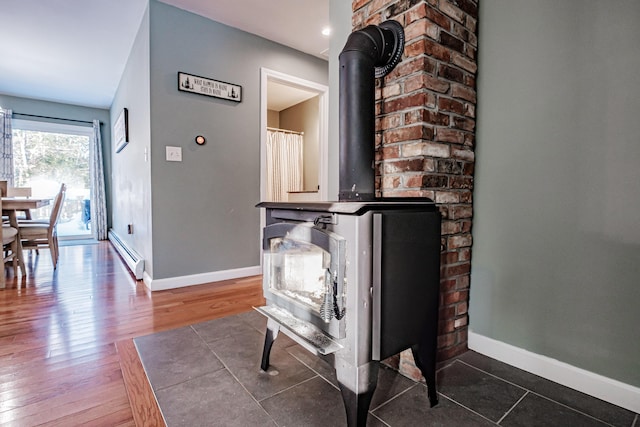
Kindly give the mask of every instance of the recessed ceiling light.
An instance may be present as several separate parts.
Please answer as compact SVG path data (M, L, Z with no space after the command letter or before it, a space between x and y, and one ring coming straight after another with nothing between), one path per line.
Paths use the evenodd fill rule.
M330 36L331 32L331 28L327 26L322 29L322 35L325 36Z

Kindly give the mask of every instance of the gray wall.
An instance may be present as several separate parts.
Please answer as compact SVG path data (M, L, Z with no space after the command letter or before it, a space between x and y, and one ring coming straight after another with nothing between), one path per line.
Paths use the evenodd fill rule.
M153 225L153 278L158 279L239 268L259 265L260 212L255 206L260 200L260 68L264 67L322 84L327 84L327 62L156 1L150 0L150 31L151 169ZM243 89L241 104L177 90L177 71L241 85ZM183 162L165 162L165 149L167 145L182 147ZM207 139L205 146L197 146L194 141L195 135L204 135Z
M473 256L471 277L470 328L476 333L633 385L640 386L640 338L638 334L640 290L640 167L640 86L637 79L640 66L640 3L636 0L597 1L593 0L482 0L480 5L477 151Z
M101 122L101 137L103 145L103 157L105 166L105 182L108 212L110 212L111 201L110 194L110 186L109 177L111 173L111 159L110 155L111 145L111 127L109 110L93 108L33 99L10 96L0 94L0 106L7 109L11 109L16 113L20 113L77 120L86 121L93 121L95 118ZM35 118L15 115L14 118L19 119L60 123L68 123L81 126L86 124L63 121ZM111 222L110 214L107 221ZM85 126L91 126L89 123Z
M319 185L319 95L308 100L281 111L279 117L279 127L290 130L304 132L303 139L304 143L303 156L303 190L308 191L318 191Z
M137 251L145 260L145 271L153 278L153 238L151 224L152 219L151 202L151 165L148 155L151 146L150 125L149 30L149 14L147 9L143 18L111 108L112 121L115 121L123 108L127 108L129 113L129 144L118 153L112 148L111 153L113 165L112 181L113 195L113 229L129 247ZM127 234L127 224L133 224L133 234Z

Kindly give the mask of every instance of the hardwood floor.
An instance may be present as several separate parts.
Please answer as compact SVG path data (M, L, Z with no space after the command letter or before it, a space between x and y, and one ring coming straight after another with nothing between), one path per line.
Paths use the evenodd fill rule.
M0 425L17 426L51 425L70 426L83 425L132 426L154 418L143 390L138 390L130 384L140 384L140 371L135 368L137 357L131 338L242 312L263 303L260 276L151 293L141 282L135 282L108 241L97 244L61 247L58 269L53 271L49 251L41 250L39 256L25 254L27 265L27 278L16 277L7 269L7 289L0 289ZM128 399L124 378L134 378L126 383L131 394L142 398L132 404Z

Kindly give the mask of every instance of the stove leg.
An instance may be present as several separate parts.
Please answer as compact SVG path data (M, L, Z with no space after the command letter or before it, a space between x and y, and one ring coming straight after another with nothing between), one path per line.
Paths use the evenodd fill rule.
M279 324L271 319L268 319L264 345L262 357L261 362L261 368L263 371L267 371L269 367L269 359L272 346L278 334L280 326Z
M368 413L371 401L377 385L378 367L378 362L372 362L358 368L357 367L337 366L336 371L342 396L346 411L347 419L347 425L350 427L365 427L367 422Z
M438 397L436 389L436 369L435 351L431 351L425 346L418 346L416 345L411 348L415 363L425 379L427 385L429 401L430 401L430 406L433 407L438 404Z

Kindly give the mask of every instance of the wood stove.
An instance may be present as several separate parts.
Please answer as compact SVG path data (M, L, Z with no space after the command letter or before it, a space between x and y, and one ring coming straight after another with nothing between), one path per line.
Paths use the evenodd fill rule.
M440 244L440 214L432 200L420 198L376 198L373 167L374 125L374 79L391 71L402 55L404 36L402 27L396 21L387 21L377 26L370 26L351 34L340 56L340 200L335 202L281 203L262 202L257 206L266 209L266 225L263 231L263 288L267 306L256 308L268 318L261 368L268 371L271 346L280 330L308 350L326 360L334 366L346 409L348 426L365 426L370 402L377 383L379 361L411 347L418 367L426 379L431 406L437 404L435 376L439 290Z

